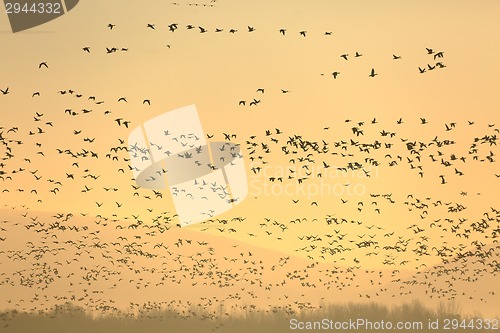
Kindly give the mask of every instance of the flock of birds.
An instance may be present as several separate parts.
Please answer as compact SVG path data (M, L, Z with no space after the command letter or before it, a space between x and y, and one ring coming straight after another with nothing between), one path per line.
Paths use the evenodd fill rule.
M441 61L444 57L444 51L436 51L431 48L426 48L426 54L432 58L432 61L422 66L417 66L418 70L418 73L422 74L437 69L442 69L447 66ZM204 34L210 32L206 27L189 24L185 26L185 30L198 30L200 34ZM231 34L235 34L239 32L239 29L233 28L228 29L220 28L215 28L212 32L219 33L227 32ZM128 47L106 47L106 53L109 54L119 51L128 51ZM167 27L169 32L175 32L180 29L180 24L176 23L170 23ZM347 62L351 57L350 53L343 53L338 56ZM288 30L284 28L280 28L277 32L283 36L289 35ZM296 32L299 36L306 37L308 36L308 30L301 30ZM256 31L256 27L248 25L246 28L246 33L252 33ZM378 75L379 75L373 67L367 76L373 78ZM147 23L146 28L150 30L157 30L155 23ZM330 73L335 80L341 74L339 70L335 70ZM392 54L392 59L401 61L404 58L400 55ZM357 50L352 57L359 58L364 55ZM86 46L81 49L85 52L91 53L91 46ZM111 30L115 30L116 24L110 23L106 26ZM333 36L333 31L326 31L322 34L325 36ZM257 105L258 101L254 100L250 102L250 105ZM167 48L171 48L172 44L166 44ZM282 92L287 93L287 90L282 89ZM241 100L238 105L244 105ZM324 76L326 74L322 73L320 75Z
M154 101L149 98L134 99L121 96L113 101L97 98L97 94L87 94L64 88L56 92L34 91L31 98L35 99L47 94L66 103L66 109L34 111L30 122L0 126L0 185L3 206L0 224L0 265L7 268L0 273L0 290L28 290L31 297L12 296L2 301L2 305L30 312L47 312L54 303L69 302L103 313L122 313L125 317L143 309L173 308L185 317L195 317L197 308L206 320L228 315L244 301L249 309L257 311L256 298L268 297L269 305L264 311L271 313L278 302L288 312L319 307L307 298L307 294L352 290L363 299L410 296L420 286L430 298L448 300L476 300L475 292L456 287L460 282L473 283L482 277L499 275L500 269L500 209L495 201L463 188L458 199L438 197L439 192L423 197L400 189L394 192L370 190L365 196L324 196L311 199L298 195L286 199L296 216L290 219L276 218L272 213L265 217L235 216L228 218L211 218L198 226L199 233L177 228L176 214L165 210L165 192L141 189L130 178L130 148L125 138L135 121L133 117L108 106L130 104L150 106ZM468 170L482 170L484 179L493 185L499 182L500 174L495 172L499 127L495 124L459 123L452 121L441 124L442 131L430 139L418 138L406 133L419 125L418 136L433 120L396 119L390 124L382 124L376 117L365 120L346 119L334 124L349 134L335 140L329 125L318 130L319 139L277 128L246 137L230 132L207 134L208 139L242 143L249 174L267 184L293 184L297 186L327 181L346 179L345 188L351 186L348 175L360 175L368 183L379 170L397 170L416 181L429 179L433 187L444 187L458 184L469 175ZM131 301L126 313L113 298L114 292L131 288L139 294L150 289L166 296L179 286L207 292L197 299L170 299L166 301ZM274 257L259 256L236 241L231 251L219 250L214 234L261 242L282 242L294 247L294 254ZM79 202L86 209L71 212L41 213L45 204L56 202L67 197ZM89 118L119 135L111 141L94 128L83 125ZM16 88L2 88L0 98L17 98ZM394 211L402 211L409 220L395 226ZM446 66L441 61L418 69L422 73ZM432 60L441 60L445 52L426 49ZM495 302L495 291L479 297L482 303ZM239 106L260 104L260 98L238 101ZM203 312L229 303L226 313ZM468 208L468 204L485 200L482 211ZM284 172L270 175L273 166L285 166ZM51 70L48 62L39 62L38 70ZM295 253L308 260L298 268ZM206 28L187 25L187 29L207 33ZM475 133L470 137L454 134L467 129ZM338 213L316 213L325 206ZM410 278L399 273L410 268L414 273ZM371 289L362 289L360 281L369 281ZM383 269L366 269L369 264L377 263ZM173 23L167 27L175 33L180 25ZM289 297L292 290L299 290L299 298ZM75 99L87 106L75 109ZM266 90L260 86L255 93L264 95ZM107 48L110 53L128 48ZM280 28L279 33L287 37L288 30ZM156 31L156 25L151 23L146 28ZM378 74L373 68L368 76L374 77ZM8 318L4 316L4 327L9 327ZM340 57L349 62L349 53ZM333 78L338 78L340 72L332 72ZM59 146L51 148L56 137ZM257 29L247 26L248 34ZM298 34L307 38L305 29ZM82 49L91 54L91 46ZM403 58L393 54L394 61ZM162 142L149 142L153 146Z

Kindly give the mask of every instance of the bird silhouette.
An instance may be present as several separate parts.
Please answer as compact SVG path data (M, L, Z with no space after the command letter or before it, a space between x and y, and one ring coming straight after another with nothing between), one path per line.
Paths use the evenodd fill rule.
M169 31L174 32L178 29L178 24L174 23L168 25ZM188 24L187 29L192 29L195 27L191 25L189 25Z

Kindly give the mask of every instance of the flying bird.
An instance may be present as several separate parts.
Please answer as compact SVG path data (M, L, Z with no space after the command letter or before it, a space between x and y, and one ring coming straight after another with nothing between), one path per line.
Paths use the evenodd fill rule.
M170 24L169 27L168 25L169 31L174 32L178 27L179 26L175 23L172 23L174 24ZM188 29L195 28L189 25L187 27Z
M443 56L444 52L440 51L440 52L435 53L433 57L434 57L434 61L436 58L443 58Z

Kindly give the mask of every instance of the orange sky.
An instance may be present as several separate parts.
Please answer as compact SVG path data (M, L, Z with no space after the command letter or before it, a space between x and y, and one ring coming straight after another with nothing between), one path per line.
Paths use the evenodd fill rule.
M262 138L266 129L280 128L286 136L298 133L316 140L327 139L331 142L351 132L344 119L369 123L375 116L379 123L376 131L365 130L365 138L375 138L382 129L390 131L405 127L403 137L431 140L435 135L452 135L458 139L464 138L460 150L465 151L467 142L496 120L495 111L498 101L494 96L498 78L498 46L490 42L498 24L494 16L499 3L493 1L483 2L480 7L467 2L413 3L356 1L349 4L321 1L307 6L299 2L215 2L212 8L188 6L186 2L175 6L159 1L138 8L134 2L121 2L118 8L98 2L87 1L78 5L77 10L42 26L22 33L10 34L7 22L2 20L4 55L1 85L10 87L11 93L1 98L5 128L16 125L22 129L16 137L23 139L33 152L34 137L25 136L28 131L38 127L33 118L35 112L44 113L44 120L55 122L55 129L47 128L43 144L51 149L65 147L96 147L105 154L109 148L119 144L117 137L125 139L128 135L126 130L113 125L110 118L123 117L132 121L132 126L171 109L195 103L205 131L222 140L222 132L238 133L241 144L252 134ZM397 192L400 181L407 181L405 188L420 188L420 179L380 168L379 178L369 190L375 192ZM62 206L97 213L93 200L77 200L81 186L67 195L54 201L48 194L40 209L54 210ZM237 209L244 215L255 211L253 201L260 200L257 206L270 207L278 216L284 213L274 207L288 207L291 200L265 196L255 199L250 195L245 204ZM31 155L41 172L64 174L70 160L59 156L49 160ZM117 184L130 188L130 174L116 174L116 168L100 167L91 160L108 185ZM417 69L435 61L426 51L425 47L444 52L446 68L419 75ZM488 191L480 180L492 176L482 172L466 181L478 191ZM94 112L72 118L63 113L65 109L79 110L85 108ZM85 96L80 99L59 95L56 91L72 89ZM463 180L447 185L445 193L458 192L464 184ZM105 47L128 47L128 52L105 54ZM11 195L5 201L13 204L25 202L25 195ZM444 123L457 122L459 126L455 133L444 132ZM96 137L98 145L81 144L83 136ZM186 24L204 27L210 31L201 35L197 28L187 31ZM266 167L286 169L285 159L277 159L275 164ZM425 132L421 132L420 117L431 118ZM466 128L466 120L474 120L477 124L473 132ZM256 108L247 106L254 97L263 100ZM173 33L167 30L170 23L178 23L179 29ZM263 192L254 179L249 185L257 192ZM92 96L105 103L97 105L85 97ZM82 137L72 136L73 128L82 130ZM320 206L321 211L340 213L337 206L330 210ZM38 69L38 64L45 60L51 67ZM34 177L21 181L28 189ZM141 104L145 98L152 100L152 107ZM318 132L327 126L331 127L326 136ZM38 99L29 97L36 90L42 94ZM156 31L146 28L147 23L155 23ZM373 67L379 76L367 77ZM106 26L109 22L117 25L111 32ZM341 73L335 81L330 74L334 71ZM256 94L257 88L265 88L265 95ZM118 98L126 96L129 103L117 102ZM401 116L405 123L398 127L395 123ZM247 100L246 107L238 106L239 100ZM255 32L247 33L247 26L255 27ZM392 54L400 55L402 59L393 61ZM280 28L287 29L284 37L278 32ZM213 32L215 28L225 29L221 34ZM234 35L227 32L232 28L239 30ZM105 110L113 111L107 118L103 115ZM298 31L307 31L307 37L300 36ZM91 54L81 50L90 45ZM348 62L339 56L348 53ZM437 184L433 178L426 187ZM331 31L333 36L325 36L324 31ZM355 59L355 51L364 56ZM289 94L282 94L281 89L290 90Z
M3 50L0 65L0 90L9 87L9 94L0 95L1 128L4 137L24 142L15 146L15 157L4 161L6 171L26 169L1 183L0 203L11 206L26 205L36 211L76 212L130 218L132 214L146 218L164 211L175 212L169 191L162 191L163 199L146 199L154 193L140 188L136 197L125 151L118 152L119 162L104 157L120 144L119 139L126 140L131 129L161 113L195 103L205 132L221 142L226 132L238 135L233 141L242 145L250 192L241 204L218 218L247 217L244 223L237 224L237 233L223 233L227 237L296 255L321 255L296 250L308 245L298 239L304 235L332 233L332 226L324 221L327 215L350 221L363 221L363 225L341 225L351 241L359 241L355 235L373 232L364 227L374 224L380 227L376 234L381 246L394 244L399 236L416 244L419 236L410 226L417 223L427 226L435 219L467 218L470 225L498 202L498 163L474 161L470 152L475 137L498 134L498 88L500 84L500 49L496 40L500 25L497 17L500 7L499 1L417 1L236 1L216 0L213 7L189 6L189 1L177 1L177 6L165 1L83 1L69 13L37 28L12 34L5 14L0 14L0 42ZM308 154L284 155L281 147L296 134L309 141L328 142L328 154L314 154L315 163L306 163L312 172L305 192L298 191L296 178L289 180L290 168L303 175L307 170L297 161ZM457 142L452 146L431 147L423 153L420 164L409 152L403 140L430 143L436 136ZM335 142L352 140L363 142L380 141L394 146L366 153L352 146L343 151ZM428 227L425 234L436 244L455 246L465 241L446 232ZM361 173L336 173L336 168L355 161L363 162L371 177ZM56 149L89 150L99 153L99 158L75 158L57 153ZM438 156L450 160L450 155L467 156L467 164L456 160L450 168L430 161L429 153ZM435 265L439 257L417 258L413 252L399 255L398 261L410 260L413 269L421 260ZM219 235L220 223L206 222L189 228ZM498 155L498 146L480 145L477 159ZM453 215L436 201L465 205L467 210ZM247 141L257 142L256 153L268 164L252 160ZM424 218L421 209L408 209L422 200L430 206ZM419 69L441 61L446 67L419 73ZM362 261L366 267L381 267L383 259ZM116 125L115 117L132 121L129 129ZM392 194L394 204L369 194ZM350 264L368 251L347 254ZM129 49L106 55L106 46ZM59 194L49 192L56 186L47 179L61 182ZM382 163L372 168L365 158L373 157ZM423 167L425 175L422 179L411 165ZM380 136L382 131L396 132L395 138ZM361 137L352 133L354 125L365 132ZM179 29L170 33L167 25L177 22ZM271 177L285 177L284 183L270 182ZM289 225L285 233L273 221ZM268 144L272 151L265 154L261 143ZM289 223L297 218L308 221L297 225ZM491 239L478 234L478 239L491 244ZM43 179L39 182L28 171L36 172ZM251 167L264 168L258 175L251 171ZM254 98L262 101L256 106L248 106ZM445 175L448 184L442 185L439 175ZM78 113L75 117L63 112L68 109ZM445 130L450 123L457 123L452 131ZM398 160L398 166L389 167L390 160ZM443 58L433 59L436 52L443 52ZM82 177L89 174L100 177L96 180ZM47 62L49 68L39 68L40 62ZM112 31L106 27L109 23L117 24ZM396 230L394 238L383 235ZM420 118L426 118L429 123L422 126ZM143 104L144 99L151 99L151 106ZM75 90L62 96L58 91ZM198 25L209 31L200 34ZM372 67L378 75L369 77ZM268 230L260 226L268 220ZM18 133L7 131L18 126ZM458 177L455 167L465 175ZM150 23L155 25L155 30L146 27ZM330 74L340 72L336 80ZM91 144L83 138L96 139ZM87 185L92 192L82 192ZM105 191L112 186L119 191ZM325 178L313 177L321 172ZM45 133L37 133L40 126ZM331 166L327 171L323 162Z

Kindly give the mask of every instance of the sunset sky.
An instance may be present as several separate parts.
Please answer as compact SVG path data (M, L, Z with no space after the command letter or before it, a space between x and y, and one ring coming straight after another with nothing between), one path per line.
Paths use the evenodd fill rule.
M0 40L2 55L0 66L0 89L10 88L8 94L0 94L0 134L10 142L14 157L1 160L4 180L0 182L0 204L22 210L21 205L32 211L98 215L124 220L138 214L144 221L159 214L176 214L170 191L161 189L162 199L151 190L135 189L126 151L113 152L109 149L126 145L130 131L151 118L181 107L195 104L208 142L225 140L224 134L236 134L230 141L241 145L249 189L246 199L217 219L245 218L244 222L223 224L214 220L186 227L186 232L219 236L292 255L341 264L335 256L320 259L319 251L299 251L311 243L300 240L303 236L332 234L328 217L362 222L336 225L353 243L363 234L375 234L381 248L394 245L400 237L415 245L421 235L414 225L426 226L425 234L432 242L429 247L471 245L472 238L466 241L442 229L428 227L433 220L451 218L468 220L464 226L481 219L491 207L498 208L499 185L498 146L474 139L499 135L500 46L498 42L500 2L496 1L340 1L279 1L203 0L196 6L191 1L112 1L82 0L73 10L55 20L23 32L12 33L6 13L0 13ZM285 154L283 148L294 135L329 148L328 152L312 154L313 162L298 162L312 151ZM368 249L345 254L346 266L361 260L362 267L385 268L383 255L365 260ZM440 263L440 256L418 257L412 252L398 254L397 262L409 260L409 271L424 263L429 266ZM440 147L428 145L419 158L407 149L406 142L429 143L436 138L454 142ZM365 143L381 142L382 149L364 152L350 140ZM94 151L99 157L72 157L57 150ZM364 167L346 172L337 169L357 161ZM474 236L483 243L494 244L488 233ZM448 208L462 205L467 208L454 214ZM114 120L118 118L130 122L128 129ZM425 202L429 209L411 208ZM300 187L297 180L300 176L308 178ZM1 145L0 154L6 158L7 149ZM170 24L178 24L174 32L168 30ZM378 231L364 228L373 225L379 226ZM466 156L466 162L451 158ZM364 133L356 136L353 126ZM370 157L379 162L378 166L370 163ZM452 161L448 168L440 161ZM380 132L395 133L393 138ZM331 240L323 236L322 245ZM105 52L116 46L117 52ZM233 226L238 232L226 232ZM395 230L395 236L383 236Z

